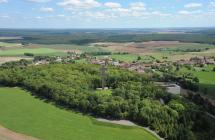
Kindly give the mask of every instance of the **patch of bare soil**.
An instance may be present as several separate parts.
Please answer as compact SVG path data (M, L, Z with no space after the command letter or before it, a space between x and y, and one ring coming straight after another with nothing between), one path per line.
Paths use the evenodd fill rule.
M8 37L1 36L0 39L1 40L19 40L24 38L20 36Z
M5 128L1 126L0 127L0 140L40 140L29 136L28 136L14 132Z
M2 64L8 62L14 61L18 61L22 59L31 59L31 58L17 57L0 57L0 64Z
M130 42L132 43L96 43L93 45L98 45L102 47L107 50L111 51L122 52L127 52L135 54L140 54L149 52L153 52L156 49L165 48L174 47L176 45L180 45L189 44L187 43L183 43L176 41L150 41L148 42L136 43Z

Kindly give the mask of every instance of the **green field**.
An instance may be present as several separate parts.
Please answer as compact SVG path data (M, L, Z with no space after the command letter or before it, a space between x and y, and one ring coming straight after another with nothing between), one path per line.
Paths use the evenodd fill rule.
M200 51L204 51L210 49L214 49L215 47L215 45L204 44L190 43L188 44L180 44L172 46L168 46L168 48L165 48L157 49L158 51L171 52L180 52L189 51L187 52L191 51L190 52L194 51L198 49Z
M88 45L78 45L70 44L72 45L62 44L55 44L49 45L39 44L35 44L42 48L58 49L59 50L79 50L83 52L99 52L104 51L102 48Z
M105 123L101 123L90 117L84 116L80 114L69 111L55 107L55 106L35 98L28 93L18 88L6 88L0 87L0 124L5 127L17 132L45 140L156 140L157 138L143 129L138 127L132 127L116 125Z
M195 70L189 70L185 68L183 68L179 71L183 72L181 73L186 72L191 73L200 79L199 80L200 91L204 94L209 97L213 99L215 99L215 72L212 71L213 67L215 67L215 65L209 65L207 66L202 68L196 67L194 68L197 70L193 71ZM205 93L205 88L207 88L207 93L205 94L204 91ZM206 71L201 71L204 69Z
M129 54L115 54L111 55L112 58L118 60L127 62L131 62L137 60L138 56L139 55Z
M0 56L23 56L25 52L26 53L33 53L35 55L60 55L64 54L64 53L58 50L47 48L36 48L34 49L14 49L2 51L0 51Z
M200 91L204 93L205 88L207 88L207 91L206 96L210 97L211 98L215 99L215 72L196 72L192 73L195 75L199 78L200 82Z

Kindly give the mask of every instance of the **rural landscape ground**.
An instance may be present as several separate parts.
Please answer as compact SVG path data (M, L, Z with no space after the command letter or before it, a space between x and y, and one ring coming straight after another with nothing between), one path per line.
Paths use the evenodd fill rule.
M141 30L138 33L132 29L121 33L121 30L111 30L107 32L102 30L79 31L75 30L68 31L62 30L53 31L49 30L39 31L41 30L0 30L0 127L0 140L71 140L156 140L160 139L175 140L214 140L215 136L215 42L214 36L215 32L214 28L209 29L201 28L194 32L192 28L188 28L182 33L175 32L173 28L171 32L162 31L145 32ZM180 86L181 92L171 93L166 89L166 83ZM102 80L105 80L105 90L102 90ZM163 82L165 86L156 85Z

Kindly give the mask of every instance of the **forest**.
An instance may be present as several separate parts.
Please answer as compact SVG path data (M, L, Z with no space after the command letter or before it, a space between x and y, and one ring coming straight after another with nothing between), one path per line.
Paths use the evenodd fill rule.
M12 30L2 29L0 31L0 36L21 36L21 39L13 40L7 39L2 41L19 43L26 44L32 43L35 44L73 44L82 45L90 43L101 42L133 42L156 41L175 41L195 43L215 44L214 29L209 29L205 28L196 30L191 28L185 29L176 30L176 33L174 32L166 34L159 34L159 29L155 30L151 29L139 29L138 31L131 29L124 30L120 29L110 30L100 29L102 30L96 29L86 29L74 30L76 29L66 30L35 30L27 29L29 30L19 29L10 29ZM181 31L185 30L185 32Z
M214 136L214 129L201 107L181 97L167 93L164 89L154 84L147 75L142 75L125 70L109 66L108 68L107 87L112 91L111 95L96 91L101 87L99 66L90 64L56 64L33 66L26 66L27 62L20 62L20 64L15 65L8 63L8 67L7 65L0 67L0 84L6 86L15 87L17 86L32 92L33 95L55 103L63 107L81 112L88 115L110 119L126 119L134 122L142 126L146 126L158 133L162 137L168 140L200 140L204 139L213 140Z

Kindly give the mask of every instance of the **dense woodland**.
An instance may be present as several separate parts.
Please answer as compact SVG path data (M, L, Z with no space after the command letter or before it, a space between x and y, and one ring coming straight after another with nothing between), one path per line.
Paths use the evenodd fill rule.
M102 117L110 119L127 119L137 123L142 126L148 126L155 131L161 136L168 140L203 140L201 139L213 140L215 136L214 129L209 122L205 114L201 108L193 103L181 97L172 95L165 92L165 90L153 84L146 75L142 75L117 68L109 67L108 72L107 85L111 90L113 94L108 94L100 92L95 92L101 87L99 66L88 64L55 64L35 66L26 66L26 62L21 62L15 65L10 63L8 63L0 68L0 84L7 86L19 86L30 91L35 95L46 99L52 101L65 107L98 117ZM165 103L161 102L162 99Z
M156 30L150 29L144 29L134 30L130 29L124 30L117 29L119 30L107 30L103 29L99 30L88 29L84 30L20 30L16 29L12 30L5 30L1 29L0 32L0 36L20 36L24 38L20 40L4 40L2 41L13 42L19 42L23 44L33 43L40 44L76 44L80 45L97 42L132 42L155 41L174 41L189 42L200 43L215 44L215 39L214 37L215 31L212 27L212 29L194 29L190 28L192 29L177 29L179 30L174 29L175 31L180 33L159 34L154 31ZM155 31L159 31L158 29ZM160 29L160 31L164 31L162 30Z

